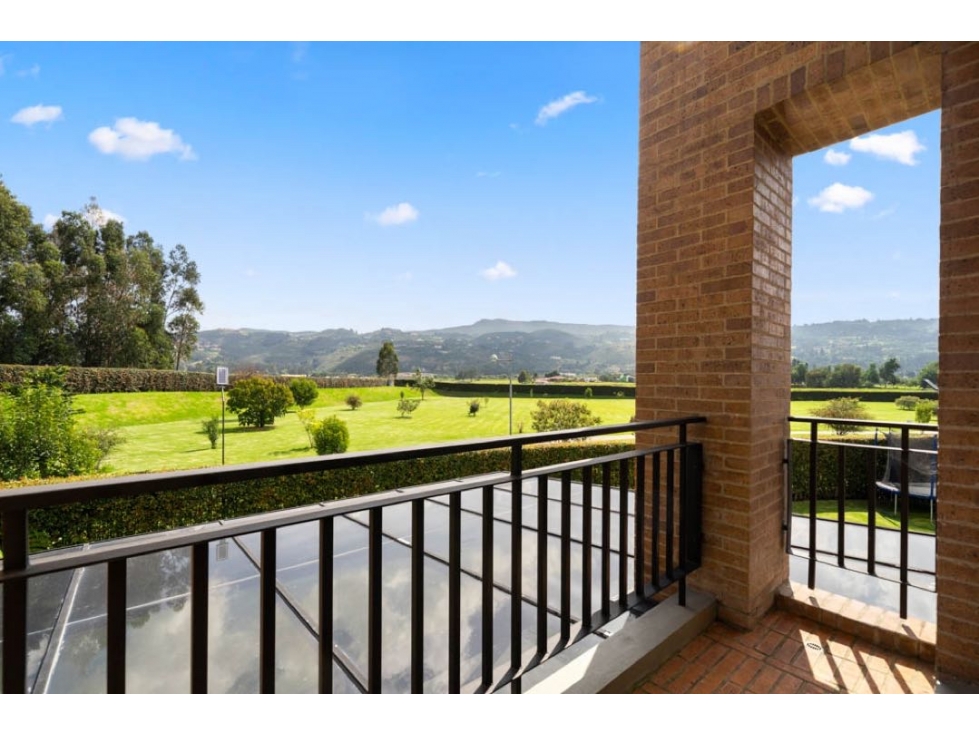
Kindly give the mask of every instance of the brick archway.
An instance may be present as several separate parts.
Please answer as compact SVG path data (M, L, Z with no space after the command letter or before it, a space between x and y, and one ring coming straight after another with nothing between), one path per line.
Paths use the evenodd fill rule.
M844 42L824 43L656 43L642 44L641 61L637 259L637 416L641 419L700 413L709 419L701 434L705 444L704 567L693 580L719 597L722 618L749 627L771 606L775 589L788 577L782 541L782 449L789 406L792 158L937 108L942 108L940 364L942 399L942 433L939 460L943 493L938 508L938 670L979 681L979 624L972 611L979 589L979 363L979 43Z

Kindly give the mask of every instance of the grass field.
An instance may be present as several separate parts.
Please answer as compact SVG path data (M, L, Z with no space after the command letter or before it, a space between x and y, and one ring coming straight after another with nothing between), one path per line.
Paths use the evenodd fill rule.
M127 473L186 469L220 465L221 449L212 450L201 430L201 420L222 414L220 393L121 393L76 396L77 421L81 427L117 428L125 440L106 461L112 472ZM367 450L506 435L508 431L508 399L497 395L486 400L476 417L469 417L468 405L472 397L448 397L429 392L419 408L408 418L401 418L396 409L399 396L418 398L417 391L395 387L321 389L314 407L318 419L335 414L347 423L351 435L350 451ZM268 429L239 428L235 415L228 413L225 452L228 465L315 455L294 410L289 412ZM634 399L597 398L585 401L604 424L627 422L635 412ZM514 397L514 433L531 432L531 414L540 398ZM875 420L903 422L914 421L914 413L897 409L892 403L867 403L864 403ZM820 402L793 402L792 415L810 415ZM364 406L353 412L343 402L352 392L360 396ZM794 424L793 433L800 436L809 430L804 424ZM827 426L821 433L828 436L833 433Z
M80 427L116 428L126 441L111 454L106 463L112 472L127 473L188 469L221 465L221 445L214 451L200 429L201 420L221 413L220 393L128 393L105 395L82 395L74 398ZM439 396L430 392L411 417L401 418L396 408L403 388L322 389L313 407L319 419L335 414L345 421L350 432L349 452L498 436L508 434L508 398L495 396L486 400L475 417L469 417L469 398ZM274 427L264 429L240 428L234 415L226 414L225 463L234 464L311 456L315 454L293 409L276 419ZM595 399L586 402L604 424L628 422L634 412L633 399ZM539 399L514 397L514 432L531 432L531 415ZM343 401L352 393L360 395L364 405L352 412ZM404 389L405 397L417 398L419 393Z
M846 522L864 525L868 525L868 514L866 502L858 500L847 500L844 504L844 517ZM909 513L909 531L927 534L935 534L935 524L930 518L929 511L926 509L922 511L916 510ZM900 530L900 514L887 509L888 502L878 502L875 522L877 528ZM837 501L832 500L819 500L817 504L816 518L836 521L838 517ZM798 501L793 503L793 514L809 517L809 501Z
M870 414L870 419L887 422L910 423L915 423L915 411L900 410L893 402L862 402L864 406ZM791 406L791 415L796 416L813 416L815 409L822 405L822 401L792 401ZM792 435L799 435L808 434L809 430L808 424L798 423L792 423ZM833 431L827 426L820 426L820 435L832 435ZM871 430L865 434L872 434L874 430Z

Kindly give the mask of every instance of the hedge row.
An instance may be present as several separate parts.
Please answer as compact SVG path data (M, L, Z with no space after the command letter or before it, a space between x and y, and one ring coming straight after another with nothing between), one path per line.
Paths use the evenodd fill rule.
M74 394L129 392L164 392L207 391L216 390L214 373L145 369L111 368L67 367L65 375L66 388ZM19 385L27 375L47 367L20 365L0 365L0 384Z
M857 398L865 402L893 402L898 398L905 395L913 395L923 399L938 400L938 392L934 390L920 390L906 387L902 389L898 388L884 390L878 389L817 388L791 388L791 397L792 401L822 401L840 398Z
M30 511L29 518L32 551L36 551L183 527L388 490L450 480L455 478L509 470L509 448L455 455L423 458L369 466L233 483L216 486L81 503ZM571 442L567 443L524 447L524 470L631 450L634 444L619 442ZM618 484L618 461L612 465L612 483ZM35 481L18 484L28 486L52 482Z
M874 444L874 440L867 438L844 438L838 442L848 444L843 450L845 459L844 488L845 499L866 499L875 481L883 477L886 471L887 451L866 448ZM816 482L818 500L837 499L837 487L839 446L820 443L817 447ZM810 443L793 440L792 444L792 501L807 500L809 495ZM867 461L867 451L874 451L873 478L868 476Z
M65 377L66 389L74 394L133 392L205 392L217 390L216 377L213 372L191 372L164 370L117 368L66 367ZM320 388L339 388L372 387L385 385L387 381L374 377L337 377L321 376L312 378ZM19 385L26 375L46 367L23 365L0 365L0 385ZM287 384L293 377L276 376L274 380ZM231 374L230 379L232 383L246 375Z
M604 384L594 384L590 385L558 383L532 384L513 382L513 392L514 396L538 397L573 397L585 399L585 389L591 389L593 397L616 397L635 398L635 384L614 385ZM494 383L478 382L470 383L437 381L434 388L442 395L493 395L508 396L510 386L506 383ZM414 383L410 380L399 380L398 383L410 386Z

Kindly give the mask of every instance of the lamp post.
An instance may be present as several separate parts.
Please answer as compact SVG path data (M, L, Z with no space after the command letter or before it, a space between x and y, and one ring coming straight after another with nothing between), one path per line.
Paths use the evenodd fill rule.
M493 362L505 364L507 368L507 372L509 392L509 434L512 435L513 431L513 401L512 378L512 367L513 357L512 352L500 356L493 354L491 358Z

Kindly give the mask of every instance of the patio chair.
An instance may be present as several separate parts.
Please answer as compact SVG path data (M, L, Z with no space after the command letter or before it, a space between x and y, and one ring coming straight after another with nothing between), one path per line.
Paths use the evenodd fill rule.
M928 499L930 508L930 518L934 522L934 506L936 501L937 479L937 436L909 437L908 478L909 495L913 498ZM884 477L876 483L877 488L894 496L894 512L897 513L897 501L901 491L901 437L899 433L889 432L886 437L887 453L887 463Z

